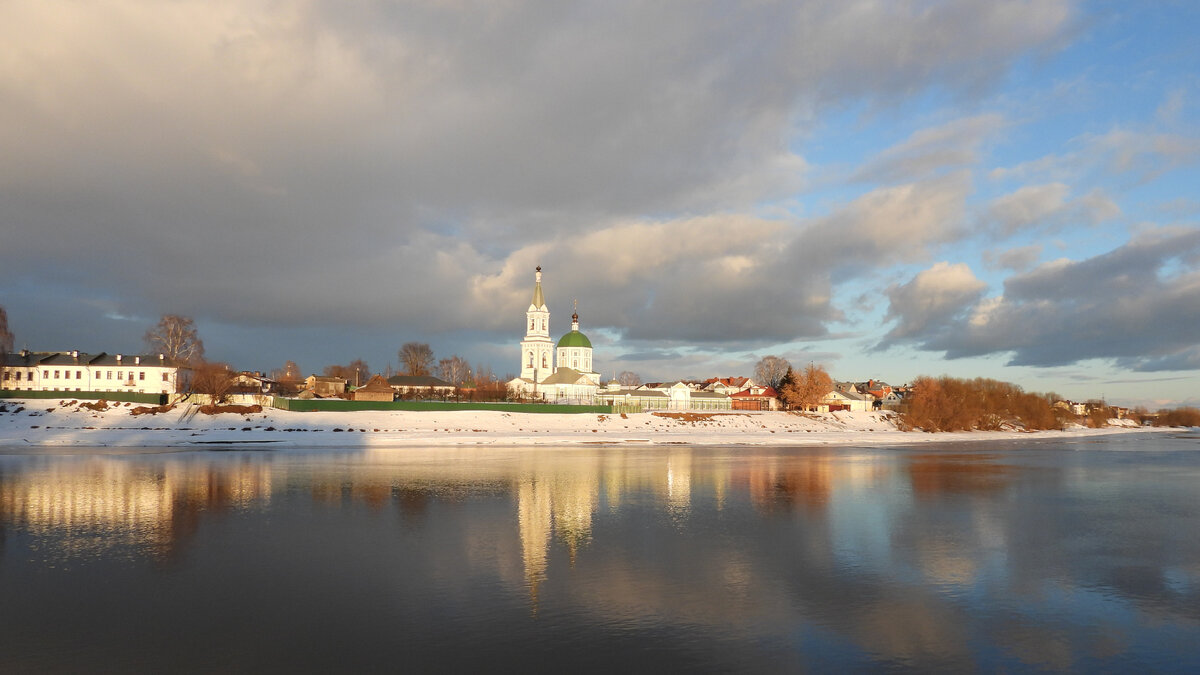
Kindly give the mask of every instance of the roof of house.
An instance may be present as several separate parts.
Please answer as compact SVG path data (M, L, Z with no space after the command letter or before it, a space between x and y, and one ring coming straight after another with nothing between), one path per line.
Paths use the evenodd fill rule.
M580 372L570 368L560 367L551 375L541 382L544 384L565 384L569 385L580 384L587 384L596 385L589 378Z
M365 385L359 387L354 391L377 392L391 392L392 388L382 376L377 374L372 376Z
M454 388L453 384L431 375L397 375L387 378L387 383L393 387L445 387Z
M766 387L761 393L755 394L748 390L740 391L731 395L732 397L747 398L777 398L778 394L774 388L770 387Z
M135 354L121 355L104 353L92 354L74 351L32 352L23 350L22 352L11 352L0 355L0 364L10 367L31 367L40 365L55 366L110 366L177 367L181 365L170 359L162 358L157 354Z
M626 396L636 398L665 398L669 395L666 392L658 390L628 389L624 389L620 391L607 391L601 390L598 395L600 397L622 397Z
M174 367L178 364L164 356L160 360L160 355L156 354L149 355L143 354L108 354L103 352L94 357L88 364L92 365L133 366L156 367L163 366ZM68 359L71 354L67 354Z

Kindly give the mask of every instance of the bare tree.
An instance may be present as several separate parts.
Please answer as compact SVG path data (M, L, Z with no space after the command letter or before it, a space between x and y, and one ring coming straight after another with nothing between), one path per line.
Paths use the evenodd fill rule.
M190 390L194 393L211 395L213 404L224 403L235 386L235 374L227 363L215 362L201 362L195 362L192 371Z
M170 314L162 316L158 324L146 332L144 340L153 352L165 354L170 359L187 363L203 361L204 348L191 317Z
M328 377L335 377L344 379L349 383L355 386L360 386L366 383L370 378L370 373L369 366L361 359L357 359L346 365L332 365L324 367L323 374Z
M12 351L14 346L14 338L8 327L8 323L6 311L3 306L0 306L0 354L4 354Z
M426 343L408 342L403 345L398 352L399 360L407 375L430 375L434 361L434 355L430 346Z
M759 384L774 388L778 391L785 376L791 367L790 363L784 358L772 355L764 356L756 365L754 372L754 378Z
M468 361L457 355L454 355L450 357L441 359L438 363L438 376L442 379L453 384L457 387L461 387L468 379L470 372L470 366Z
M642 380L639 375L631 371L626 370L619 373L616 379L622 386L629 387L635 387L642 384Z
M285 383L294 383L299 381L301 372L296 362L289 360L280 368L272 371L272 379Z
M350 362L348 366L353 376L352 378L348 377L347 380L355 382L355 386L365 385L371 376L370 368L365 360L359 358Z

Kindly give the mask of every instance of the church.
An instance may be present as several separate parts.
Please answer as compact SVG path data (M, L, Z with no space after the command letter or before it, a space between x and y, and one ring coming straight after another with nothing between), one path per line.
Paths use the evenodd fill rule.
M556 344L550 336L550 314L542 289L542 271L539 265L535 272L535 285L526 318L527 333L521 343L521 375L508 383L509 391L522 398L529 398L551 402L591 403L599 389L600 375L593 370L592 342L580 331L577 307L572 317L571 331L563 335Z

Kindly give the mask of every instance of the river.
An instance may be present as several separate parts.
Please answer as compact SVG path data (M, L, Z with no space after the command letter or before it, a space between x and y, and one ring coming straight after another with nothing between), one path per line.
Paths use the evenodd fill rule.
M146 672L569 671L824 672L1115 671L1200 672L1200 434L1171 432L1058 441L957 443L885 448L703 448L690 446L182 451L170 449L38 451L0 448L0 672Z

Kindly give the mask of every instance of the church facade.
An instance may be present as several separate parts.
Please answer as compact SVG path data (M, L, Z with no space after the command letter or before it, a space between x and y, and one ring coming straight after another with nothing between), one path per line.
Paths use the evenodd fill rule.
M531 302L526 312L526 334L520 344L521 364L520 375L508 383L509 390L519 398L549 401L576 402L589 403L593 401L599 388L600 376L593 369L593 349L590 341L579 329L579 320L577 309L572 316L572 328L555 343L550 336L550 312L546 303L542 287L542 273L540 265L535 272L535 285Z

